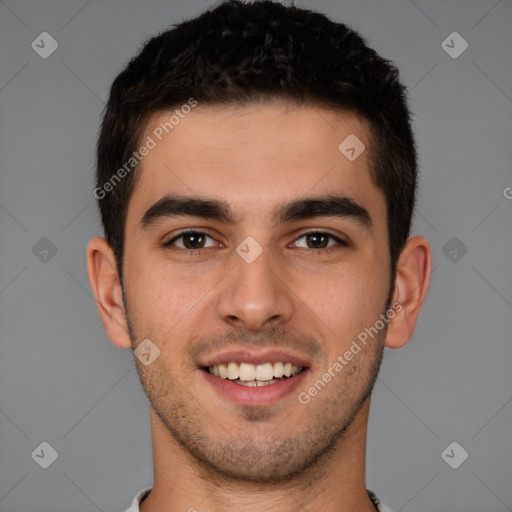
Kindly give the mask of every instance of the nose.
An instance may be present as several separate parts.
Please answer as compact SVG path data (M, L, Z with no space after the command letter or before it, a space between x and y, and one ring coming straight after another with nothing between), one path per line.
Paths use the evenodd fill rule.
M230 257L233 267L223 280L217 304L217 310L220 318L234 327L241 327L251 331L263 330L289 321L292 317L296 308L293 293L283 265L278 265L278 255L273 255L270 249L265 248L257 258L250 263L234 251Z

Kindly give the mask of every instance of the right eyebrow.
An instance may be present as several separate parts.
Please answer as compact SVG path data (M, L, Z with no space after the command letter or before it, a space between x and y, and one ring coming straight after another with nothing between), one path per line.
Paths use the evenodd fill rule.
M148 209L143 216L140 223L143 230L148 228L164 218L172 217L181 215L188 216L194 216L209 219L218 220L225 223L232 224L236 221L231 212L229 205L223 201L210 199L205 199L194 197L185 197L166 195L159 200Z

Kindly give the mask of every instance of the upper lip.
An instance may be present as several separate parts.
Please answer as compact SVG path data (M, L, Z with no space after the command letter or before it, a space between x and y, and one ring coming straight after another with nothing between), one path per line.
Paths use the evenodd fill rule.
M200 367L207 367L230 363L230 362L245 363L256 365L280 362L287 363L291 363L296 366L305 368L310 366L308 360L300 356L284 350L275 349L258 351L245 349L233 349L235 350L224 351L206 358L198 363Z

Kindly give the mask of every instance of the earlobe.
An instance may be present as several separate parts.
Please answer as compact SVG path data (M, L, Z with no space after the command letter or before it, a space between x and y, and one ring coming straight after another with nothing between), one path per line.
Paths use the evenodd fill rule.
M108 336L114 344L122 348L131 348L131 342L128 331L124 306L122 298L122 293L114 255L112 249L104 238L98 237L89 241L87 248L87 262L89 281L95 297L100 317L104 325Z
M401 305L388 327L385 346L389 348L400 348L408 342L414 331L418 316L427 293L430 281L431 267L431 250L428 242L423 236L415 236L408 239L397 263L394 293L392 305L396 303Z

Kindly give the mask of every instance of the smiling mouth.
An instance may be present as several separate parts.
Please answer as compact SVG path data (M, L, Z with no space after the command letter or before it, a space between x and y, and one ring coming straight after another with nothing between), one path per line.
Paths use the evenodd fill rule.
M267 363L256 365L245 363L230 362L228 363L205 367L202 369L213 375L224 380L228 380L236 384L249 387L257 387L273 385L285 379L291 378L301 373L305 368L293 365L292 363L286 362Z

